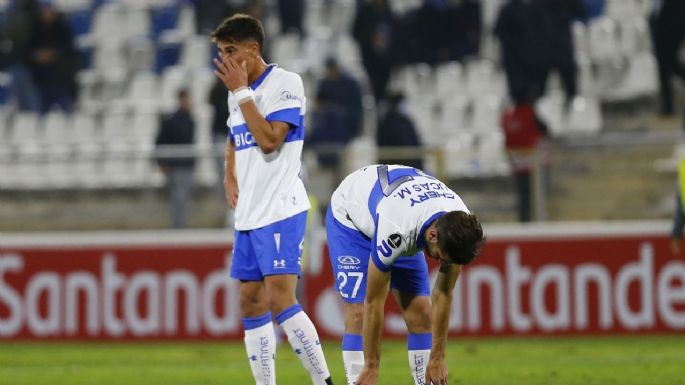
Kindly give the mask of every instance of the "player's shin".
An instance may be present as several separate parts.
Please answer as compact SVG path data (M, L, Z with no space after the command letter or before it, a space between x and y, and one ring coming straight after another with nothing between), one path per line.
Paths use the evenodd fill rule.
M343 334L342 345L342 352L345 372L348 385L354 385L364 366L363 343L362 335L350 334Z
M273 324L271 318L271 312L268 312L261 316L242 319L245 332L245 336L244 341L252 373L255 379L256 385L276 385L275 365L276 341Z
M408 355L410 371L415 385L425 385L425 374L430 355L432 343L432 333L422 333L418 334L408 334Z
M318 385L328 385L332 384L330 375L317 332L313 324L300 305L296 304L283 311L276 317L276 321L282 326L288 337L288 341L305 368L309 373L313 384Z

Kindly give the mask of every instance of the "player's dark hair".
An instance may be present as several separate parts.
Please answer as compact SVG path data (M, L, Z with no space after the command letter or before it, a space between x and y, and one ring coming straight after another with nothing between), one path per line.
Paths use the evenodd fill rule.
M212 32L210 36L213 42L225 41L226 42L243 42L249 40L255 40L259 45L260 52L262 49L265 35L263 27L259 20L249 15L237 13L227 18Z
M439 217L436 221L436 226L438 234L438 245L442 251L446 253L449 259L456 264L465 265L473 261L478 254L485 241L481 225L476 216L462 211L451 211Z

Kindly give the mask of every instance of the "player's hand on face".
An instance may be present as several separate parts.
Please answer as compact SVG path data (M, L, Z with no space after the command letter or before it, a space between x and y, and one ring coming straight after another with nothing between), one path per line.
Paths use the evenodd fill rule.
M425 385L448 385L447 379L448 375L447 367L443 359L437 359L431 358L427 366L426 371L426 376Z
M230 91L234 91L240 88L247 87L248 85L248 75L245 61L239 63L229 56L224 59L218 58L214 58L213 61L216 67L215 75L221 79L224 84Z
M355 382L355 385L377 385L377 378L378 374L377 369L370 368L365 366Z
M239 192L238 187L236 181L229 178L225 178L224 181L224 185L225 197L228 204L232 209L235 209L237 204Z

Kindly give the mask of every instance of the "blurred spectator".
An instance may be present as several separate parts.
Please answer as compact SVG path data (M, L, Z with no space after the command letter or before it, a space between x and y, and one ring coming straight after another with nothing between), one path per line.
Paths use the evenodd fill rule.
M278 0L278 10L281 33L284 34L293 32L297 33L300 37L304 37L305 33L303 25L305 14L305 4L304 0Z
M531 190L531 177L538 160L540 162L539 151L542 138L547 135L547 127L537 116L531 104L518 104L503 113L501 121L501 125L505 138L505 145L509 158L516 185L518 218L520 222L529 222L531 218L532 197Z
M215 157L218 175L217 187L221 192L221 197L224 197L223 187L223 183L225 171L224 161L224 153L228 136L228 126L227 121L229 116L228 103L228 91L222 81L217 77L215 82L210 92L208 103L212 105L213 109L212 132L213 146L213 150L217 152L212 155Z
M312 126L311 133L307 140L308 146L316 152L318 161L320 167L334 170L337 173L340 169L340 156L344 148L349 142L353 136L345 107L330 98L330 94L322 93L321 88L317 94L317 99L316 108L313 113Z
M574 19L586 17L583 6L578 0L510 0L501 9L495 25L495 32L500 40L502 62L507 79L510 97L516 105L536 100L544 94L548 75L551 70L558 70L568 102L577 94L576 64L571 26Z
M379 124L376 136L376 144L382 152L383 147L420 147L421 143L414 124L408 113L407 103L404 94L399 93L391 93L388 97L388 109ZM383 157L379 159L379 163L396 164L403 164L412 167L423 169L423 162L422 157L411 159L404 158L394 159Z
M369 78L374 96L377 102L384 99L387 85L396 59L393 54L393 41L396 30L396 19L389 5L387 0L366 0L357 2L357 10L353 25L353 36L359 45L363 64Z
M596 18L604 14L605 8L605 0L583 0L584 7L588 18Z
M527 0L510 0L501 8L495 24L495 33L500 40L501 58L507 80L509 95L515 104L522 104L538 98L542 95L543 91L540 86L546 73L546 60L544 50L545 42L543 36L544 21L540 9Z
M340 171L340 153L353 137L360 134L363 114L361 100L361 91L357 82L342 70L336 60L332 58L328 58L325 63L326 71L324 78L319 82L317 93L317 101L313 116L312 134L308 139L309 146L316 151L318 162L321 167L332 169L336 172Z
M203 35L209 35L214 29L216 25L219 25L224 18L238 11L234 5L232 0L191 0L195 8L195 16L197 33Z
M195 162L194 156L186 156L170 157L162 155L157 161L166 178L170 194L170 209L173 228L185 228L187 224L187 213L193 185L193 173ZM156 141L157 146L182 145L188 146L194 144L195 123L191 114L191 99L188 91L184 89L178 92L178 107L177 111L162 119Z
M685 81L685 65L678 57L681 45L685 37L685 0L661 0L652 13L651 24L655 53L658 65L660 85L661 115L674 115L672 76L676 75Z
M403 19L402 37L398 41L408 42L408 51L405 61L427 63L432 65L447 61L461 60L467 55L477 54L479 48L481 27L480 3L475 0L468 0L457 2L446 0L424 0L423 4L416 10L408 13Z
M0 38L5 64L12 78L10 89L10 98L16 101L17 108L22 111L38 111L40 107L40 98L31 73L31 44L33 29L37 22L39 10L37 2L33 0L19 0L8 10L3 23L0 27Z
M38 22L34 27L29 47L30 51L31 69L34 81L40 96L40 110L43 114L52 108L57 107L70 113L77 95L76 72L78 68L78 55L75 49L73 35L69 26L60 14L50 5L45 4L40 7Z
M544 24L542 35L545 39L544 54L547 59L544 75L538 88L544 93L546 86L546 81L550 71L555 70L559 73L565 93L567 102L570 102L577 92L577 70L572 30L573 20L585 20L586 16L584 5L580 0L534 0L541 3L542 17Z
M326 71L324 78L319 83L317 93L317 98L325 100L330 103L336 104L343 108L344 120L352 137L359 135L361 132L363 117L362 96L360 87L356 80L342 70L338 62L332 58L328 58L325 63Z

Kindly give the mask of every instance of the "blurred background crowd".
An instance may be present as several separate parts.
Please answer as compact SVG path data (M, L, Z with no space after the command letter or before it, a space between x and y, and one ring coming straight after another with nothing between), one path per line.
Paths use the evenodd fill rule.
M217 52L207 35L227 16L239 11L259 17L266 27L265 59L302 75L308 100L307 129L303 174L313 201L323 208L340 178L357 167L377 162L402 163L426 169L450 183L485 221L656 219L671 216L676 165L681 153L684 65L685 2L678 0L356 0L0 0L0 230L114 228L219 227L229 224L221 185L227 113L226 90L213 74L211 59Z

